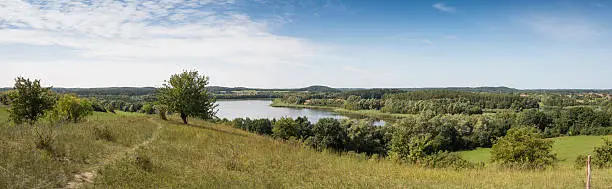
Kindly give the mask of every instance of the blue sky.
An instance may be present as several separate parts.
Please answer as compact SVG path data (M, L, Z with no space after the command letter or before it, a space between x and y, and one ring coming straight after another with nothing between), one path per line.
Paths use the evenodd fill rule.
M612 2L603 0L497 1L478 0L432 1L428 0L416 1L272 0L153 0L116 1L112 0L60 0L50 1L32 0L26 1L0 1L0 86L11 87L14 77L21 76L42 79L44 84L65 87L158 86L170 75L186 69L197 70L210 76L212 85L259 87L301 87L311 85L327 85L335 87L417 87L504 86L519 88L612 88Z

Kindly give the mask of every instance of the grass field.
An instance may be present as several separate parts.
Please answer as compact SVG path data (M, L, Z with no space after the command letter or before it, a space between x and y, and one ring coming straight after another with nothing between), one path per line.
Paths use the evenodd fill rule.
M547 139L555 141L553 145L553 152L556 153L560 161L560 164L572 164L577 156L590 154L593 152L593 148L602 144L603 142L602 138L612 139L612 136L565 136L567 137L562 137ZM490 148L479 148L474 150L460 152L464 158L473 162L488 162L490 157Z
M27 127L1 126L0 131L0 187L15 188L50 188L63 187L75 181L74 175L88 175L82 173L92 173L91 182L79 182L81 187L90 188L576 188L583 187L584 170L561 166L541 171L506 170L493 167L460 171L447 169L428 169L407 165L401 165L384 159L376 160L353 154L339 154L315 151L296 142L280 141L235 129L228 126L193 120L190 126L181 125L178 119L163 121L154 117L125 115L95 114L86 122L66 125L57 129L56 153L52 154L36 149L31 141L33 136ZM596 169L593 179L593 188L604 188L612 185L612 169ZM100 139L95 132L96 128L108 128L114 140Z

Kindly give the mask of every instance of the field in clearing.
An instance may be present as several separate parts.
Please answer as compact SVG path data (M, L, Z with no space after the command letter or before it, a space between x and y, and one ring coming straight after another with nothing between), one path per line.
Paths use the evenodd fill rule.
M56 130L57 139L54 153L49 153L35 148L32 141L33 135L30 128L9 126L3 120L0 129L0 186L11 188L55 188L64 186L103 188L578 188L584 186L584 171L567 165L541 171L525 171L500 169L492 166L470 170L428 169L407 165L401 165L384 159L376 160L353 154L339 154L315 151L296 142L280 141L235 129L228 126L193 120L190 126L181 125L178 120L163 121L153 117L118 113L118 115L98 113L85 122L65 125ZM612 184L612 169L596 169L593 179L593 188L603 188ZM99 136L99 130L107 130L113 140ZM0 113L0 119L6 120L6 113Z
M583 155L592 154L593 148L602 144L603 144L603 138L612 139L612 136L565 136L567 137L562 137L547 139L550 140L554 140L553 149L560 161L560 164L564 164L573 165L574 161L578 155ZM488 162L490 157L490 148L479 148L474 150L460 152L464 158L473 162Z

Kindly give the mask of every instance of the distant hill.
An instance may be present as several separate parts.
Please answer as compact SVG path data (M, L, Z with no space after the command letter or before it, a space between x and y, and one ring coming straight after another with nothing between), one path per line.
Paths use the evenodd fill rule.
M226 93L236 91L246 91L250 90L264 92L280 91L301 92L340 92L363 91L378 90L409 91L432 90L447 90L473 92L509 93L524 93L528 92L547 93L576 94L574 93L597 93L612 94L612 89L522 89L524 90L506 87L457 87L435 88L334 88L326 86L316 85L302 88L276 88L266 89L258 88L236 87L210 86L206 88L211 92L218 94ZM104 88L53 88L53 91L61 93L74 93L81 96L104 95L125 95L129 96L154 94L157 89L153 87L108 87ZM13 88L0 88L0 92L11 90Z
M325 86L320 86L314 85L316 86L311 86L304 88L299 89L296 91L300 91L317 92L341 92L341 90Z

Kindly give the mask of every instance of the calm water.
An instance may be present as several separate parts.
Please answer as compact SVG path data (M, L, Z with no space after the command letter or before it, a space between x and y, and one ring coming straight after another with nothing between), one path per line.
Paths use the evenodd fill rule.
M315 123L320 119L325 118L330 118L342 119L348 117L331 112L322 110L299 108L272 107L269 105L273 102L270 100L224 100L222 101L217 101L219 112L218 110L217 116L221 118L233 119L238 118L244 118L248 117L253 119L257 118L268 118L270 119L274 118L278 119L284 117L289 117L294 118L306 116L310 122ZM377 121L374 125L384 125L384 121Z

